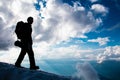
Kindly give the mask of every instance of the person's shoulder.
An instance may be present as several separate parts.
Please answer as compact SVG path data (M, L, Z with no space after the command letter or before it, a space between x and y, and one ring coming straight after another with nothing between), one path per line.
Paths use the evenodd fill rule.
M28 26L28 22L27 24L25 21L24 26Z
M28 23L23 23L26 25L31 25Z
M27 29L30 28L31 25L28 23L24 23L24 25Z
M24 24L24 22L22 21L17 22L18 26L20 24Z
M28 25L26 24L29 24L25 22L24 24Z

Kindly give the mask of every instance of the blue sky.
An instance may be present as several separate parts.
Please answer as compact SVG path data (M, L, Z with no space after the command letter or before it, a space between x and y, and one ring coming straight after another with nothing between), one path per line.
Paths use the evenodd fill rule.
M23 20L21 21L26 21L27 17L32 16L34 17L33 30L33 35L32 33L34 43L33 47L35 54L35 56L38 61L42 59L49 59L74 58L88 60L96 60L99 62L103 62L101 61L112 59L116 60L120 60L120 40L119 36L120 30L120 20L119 16L120 12L120 1L118 0L105 0L107 1L101 0L26 0L28 1L20 0L10 0L8 1L0 0L0 27L1 25L0 32L0 61L4 61L12 63L14 63L16 59L19 54L20 49L14 46L13 44L16 39L17 39L15 34L14 33L15 26L18 21ZM9 54L11 53L17 53L15 54Z

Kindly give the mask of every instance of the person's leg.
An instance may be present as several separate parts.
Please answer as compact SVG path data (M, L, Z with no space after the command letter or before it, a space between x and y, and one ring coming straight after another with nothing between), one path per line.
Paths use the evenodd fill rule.
M26 50L22 49L21 50L20 54L15 64L15 66L20 67L21 65L22 60L23 60L26 53Z
M35 66L35 64L34 53L32 49L32 46L29 46L27 51L29 59L30 65L31 66Z
M27 52L28 52L29 59L30 63L30 69L39 69L38 65L37 67L35 63L34 53L32 47L33 46L30 46Z

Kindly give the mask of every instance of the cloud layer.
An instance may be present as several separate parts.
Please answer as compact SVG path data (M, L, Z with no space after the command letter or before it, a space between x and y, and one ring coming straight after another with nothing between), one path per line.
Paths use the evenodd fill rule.
M108 47L106 47L103 52L99 53L99 55L97 57L98 62L100 62L100 63L105 60L120 60L120 46L112 46L114 47L110 46Z
M104 45L108 43L110 41L108 37L103 38L99 37L96 39L91 39L87 41L90 42L95 42L99 43L100 46Z
M93 4L91 8L92 10L98 13L102 13L104 15L102 16L106 15L107 11L108 13L108 9L102 5L100 4Z
M82 5L78 2L74 2L74 5L73 6L66 4L68 3L63 3L56 0L49 0L48 2L47 0L46 8L41 8L40 14L41 12L41 14L44 18L41 23L42 24L41 26L43 30L38 32L40 33L38 34L41 34L40 40L42 40L54 43L62 41L67 40L71 37L75 37L86 38L88 37L84 34L92 31L93 31L102 23L102 19L100 18L98 18L94 17L94 13L90 10L86 10L85 7L81 6ZM104 10L104 11L101 12L106 14L105 10L107 10L105 8ZM98 10L97 8L93 8L93 10ZM106 7L102 6L102 8L104 8Z
M82 64L78 63L77 62L76 67L77 71L76 74L74 74L71 80L99 80L99 78L96 71L94 69L88 62L83 62L85 63L80 63Z

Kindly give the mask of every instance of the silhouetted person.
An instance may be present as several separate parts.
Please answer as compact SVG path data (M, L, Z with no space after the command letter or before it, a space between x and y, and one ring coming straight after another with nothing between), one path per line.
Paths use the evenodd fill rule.
M36 66L34 57L34 53L32 48L32 44L33 44L31 33L32 35L32 28L33 18L32 17L28 17L27 22L28 23L23 23L25 24L21 26L22 32L18 35L20 35L20 38L17 34L18 39L20 39L22 47L21 45L21 51L19 56L15 64L16 67L21 67L22 60L23 60L25 55L27 54L25 53L28 53L30 65L30 69L40 69L38 68L40 67Z

